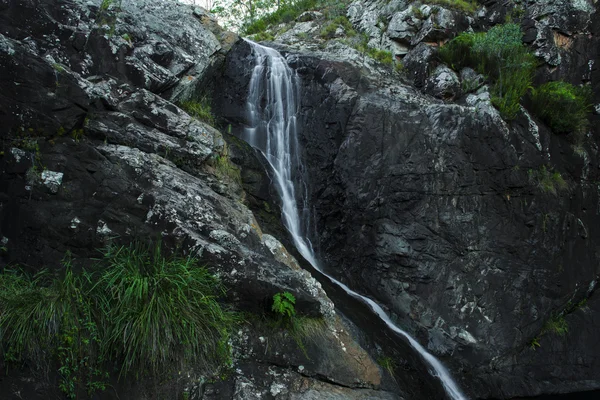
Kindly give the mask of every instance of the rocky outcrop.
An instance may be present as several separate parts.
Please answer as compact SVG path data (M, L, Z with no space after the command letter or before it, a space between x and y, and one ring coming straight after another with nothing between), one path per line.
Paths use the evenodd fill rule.
M593 119L584 149L574 150L568 138L554 134L524 108L517 119L507 124L492 105L482 78L469 69L457 75L446 67L439 67L434 50L422 38L415 46L404 58L408 76L417 88L403 84L391 73L371 67L353 53L340 51L342 44L327 43L324 50L305 44L279 48L288 53L288 62L296 68L302 79L302 144L308 168L319 237L313 239L328 270L352 287L386 305L398 323L450 366L451 371L469 395L478 398L507 398L600 389L599 366L590 349L596 348L598 294L595 287L600 276L598 190L597 115ZM599 20L590 4L561 2L545 5L548 18L541 17L538 5L523 5L522 12L491 2L468 20L472 26L486 27L505 20L506 14L530 16L543 25L551 24L555 33L546 50L534 43L542 60L553 51L562 56L557 68L551 61L539 68L537 80L562 79L575 83L591 83L596 95L600 93L595 65ZM388 8L359 1L348 12L356 28L368 33L383 21L370 13L386 14ZM226 67L224 82L232 82L220 97L229 105L238 104L247 78L234 67ZM234 48L227 61L233 65L251 57L244 45ZM423 28L406 21L405 29L389 23L395 32L407 32L412 41ZM543 183L556 172L567 182L564 189ZM569 331L563 337L551 329L556 320L565 321ZM221 112L233 123L243 123L244 119L222 107ZM562 18L565 6L574 18ZM458 33L451 30L443 36L448 39ZM573 42L590 50L578 51ZM524 28L529 17L522 17Z

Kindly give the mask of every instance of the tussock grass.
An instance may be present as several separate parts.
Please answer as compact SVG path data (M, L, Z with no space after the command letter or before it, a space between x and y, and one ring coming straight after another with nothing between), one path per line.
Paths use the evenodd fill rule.
M200 361L206 370L216 369L227 356L227 332L235 321L234 315L224 309L216 299L225 292L218 280L191 258L165 257L158 246L153 249L137 244L132 246L110 247L106 250L104 260L106 267L92 291L96 297L102 298L102 314L104 318L106 348L112 358L121 360L121 374L144 371L156 374L177 370Z
M467 66L474 68L477 72L486 75L492 83L491 90L492 102L498 109L505 120L513 120L520 111L520 101L530 88L537 63L536 58L522 42L523 34L519 25L512 23L493 26L487 33L462 33L448 43L440 49L440 58L454 69L458 70Z
M160 245L152 246L136 243L129 246L111 246L107 247L95 273L72 273L70 257L65 258L62 275L54 276L44 271L32 276L11 269L0 273L0 344L5 360L9 362L31 361L32 365L48 367L57 363L60 376L60 389L70 398L79 398L83 392L90 394L106 387L108 372L117 366L120 376L150 376L154 378L191 368L202 373L215 373L220 367L229 363L229 333L238 320L238 316L218 301L225 291L220 282L194 259L164 255Z
M215 116L213 115L209 97L206 95L194 99L190 99L182 101L178 103L179 107L186 111L189 115L199 120L207 123L210 125L214 126L216 121Z
M559 192L568 189L568 185L562 176L558 171L553 171L545 166L541 166L539 170L529 170L528 172L530 179L534 180L537 184L540 189L545 192L556 196Z
M592 110L592 91L590 86L576 86L566 82L560 81L553 81L542 85L532 91L532 101L534 112L556 133L567 133L571 132L578 133L582 132L588 127L589 123L587 116Z

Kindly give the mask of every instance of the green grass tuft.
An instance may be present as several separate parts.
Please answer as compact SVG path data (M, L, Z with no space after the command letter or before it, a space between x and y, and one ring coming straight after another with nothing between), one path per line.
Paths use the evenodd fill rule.
M179 107L186 111L189 115L199 120L207 123L214 126L216 121L214 115L213 115L209 97L205 95L195 99L190 99L182 101L178 103Z
M461 11L467 14L474 14L477 9L479 8L479 4L475 1L471 0L424 0L423 3L435 5L439 5L443 7L456 10Z
M553 171L545 166L541 166L539 170L529 170L528 174L530 178L537 182L538 187L543 191L550 194L557 195L559 191L562 191L568 189L568 185L560 173L556 171Z
M592 92L590 86L577 86L561 81L553 81L542 85L532 91L532 100L534 112L556 133L582 132L587 128L589 124L587 116L592 109L591 98L592 100Z
M158 245L153 249L143 245L136 244L128 247L110 247L106 249L104 259L105 267L92 291L93 295L102 299L102 314L104 318L106 348L113 359L120 360L120 374L148 372L154 375L181 370L186 366L201 365L208 371L217 369L228 355L228 332L235 320L234 315L223 308L217 300L224 292L218 280L191 258L165 257Z
M347 37L352 37L356 36L356 32L353 28L347 17L343 16L339 16L331 21L321 30L320 35L322 38L329 39L333 38L336 31L339 27L342 27Z
M503 118L507 120L514 119L520 110L520 100L530 88L537 63L536 58L522 42L523 34L519 25L512 23L508 23L501 25L496 25L485 33L462 33L448 43L440 49L440 58L454 69L458 70L469 65L478 72L487 76L492 82L491 90L492 102L498 109Z
M118 366L120 376L147 375L156 378L188 368L198 369L203 373L212 373L229 362L229 332L237 321L237 315L224 308L218 300L225 290L218 280L192 258L168 257L162 254L160 246L149 247L138 243L127 246L111 246L106 249L97 273L72 273L70 257L65 257L62 276L54 276L44 271L32 277L20 271L6 270L0 274L0 342L5 361L12 363L28 362L45 370L56 364L60 375L59 387L71 400L107 388L108 372Z
M561 336L565 336L568 332L568 324L563 316L559 315L552 316L547 322L542 330L542 333L547 332L553 333Z

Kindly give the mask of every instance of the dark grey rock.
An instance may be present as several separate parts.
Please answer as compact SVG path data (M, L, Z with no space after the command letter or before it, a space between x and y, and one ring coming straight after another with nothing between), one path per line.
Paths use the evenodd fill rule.
M433 69L435 69L435 61L437 53L435 49L424 43L419 43L416 47L411 50L402 60L406 73L416 87L423 88L428 77Z
M425 82L424 92L432 95L435 97L446 100L452 100L461 95L461 83L456 73L446 66L444 65L440 65L435 69L431 75Z

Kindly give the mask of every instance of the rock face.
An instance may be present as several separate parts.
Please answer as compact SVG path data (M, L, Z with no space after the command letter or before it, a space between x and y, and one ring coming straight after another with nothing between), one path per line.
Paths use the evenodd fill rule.
M394 318L448 365L462 387L472 398L507 398L600 389L600 365L592 350L597 347L599 296L596 289L600 271L600 235L598 140L600 136L598 117L593 116L585 147L575 152L567 137L554 134L524 108L517 119L507 124L491 104L488 90L474 71L461 71L460 78L446 67L437 67L435 53L421 38L419 44L411 42L422 29L374 2L354 2L348 13L357 28L374 37L380 29L377 16L387 12L393 32L407 32L404 46L416 46L407 72L417 88L401 84L393 75L368 67L350 52L317 50L309 45L280 47L303 79L301 128L319 237L313 238L329 271L351 286L388 307ZM537 80L562 79L578 84L590 83L598 101L600 75L596 65L600 21L591 2L524 3L522 10L513 10L493 1L468 20L474 27L503 22L507 14L521 12L524 30L533 18L531 38L548 38L531 40L545 64L538 69ZM236 67L226 67L224 82L232 82L221 96L228 105L241 104L246 78ZM243 45L231 51L227 63L238 64L252 56ZM557 171L566 182L566 188L545 185L544 180ZM245 119L222 106L221 112L234 125ZM565 321L569 331L562 336L551 328L555 320ZM542 25L554 27L552 42L544 33ZM340 45L329 43L326 49L335 49ZM541 17L542 7L551 17ZM561 55L558 65L552 52ZM573 18L565 18L564 6Z
M224 55L237 37L220 29L212 17L201 9L175 2L126 2L120 7L105 1L102 6L76 1L17 0L0 2L0 124L2 131L0 207L1 268L18 263L30 269L57 268L66 251L72 251L76 265L89 265L98 255L97 250L110 242L127 243L134 239L160 238L169 249L177 247L196 256L229 287L228 301L240 310L259 314L269 309L274 293L289 291L297 297L296 312L322 321L317 331L306 336L306 353L276 329L259 331L259 325L244 325L232 338L234 375L214 385L199 377L177 378L177 391L170 381L158 388L142 383L115 384L115 392L101 394L100 398L174 398L182 388L190 388L195 399L214 398L215 390L233 393L249 384L248 393L269 393L273 398L356 397L367 395L383 399L401 398L380 389L394 389L394 384L383 380L384 372L336 313L334 306L321 287L274 236L263 234L260 225L246 204L270 202L269 179L260 160L248 146L232 138L229 146L219 130L190 116L173 102L203 93L204 87L222 64ZM31 376L29 370L7 372L3 357L0 363L0 390L3 398L44 399L58 390ZM258 219L272 219L276 209ZM229 164L225 169L218 167L218 159ZM261 353L261 360L249 354ZM235 161L245 169L241 174Z

